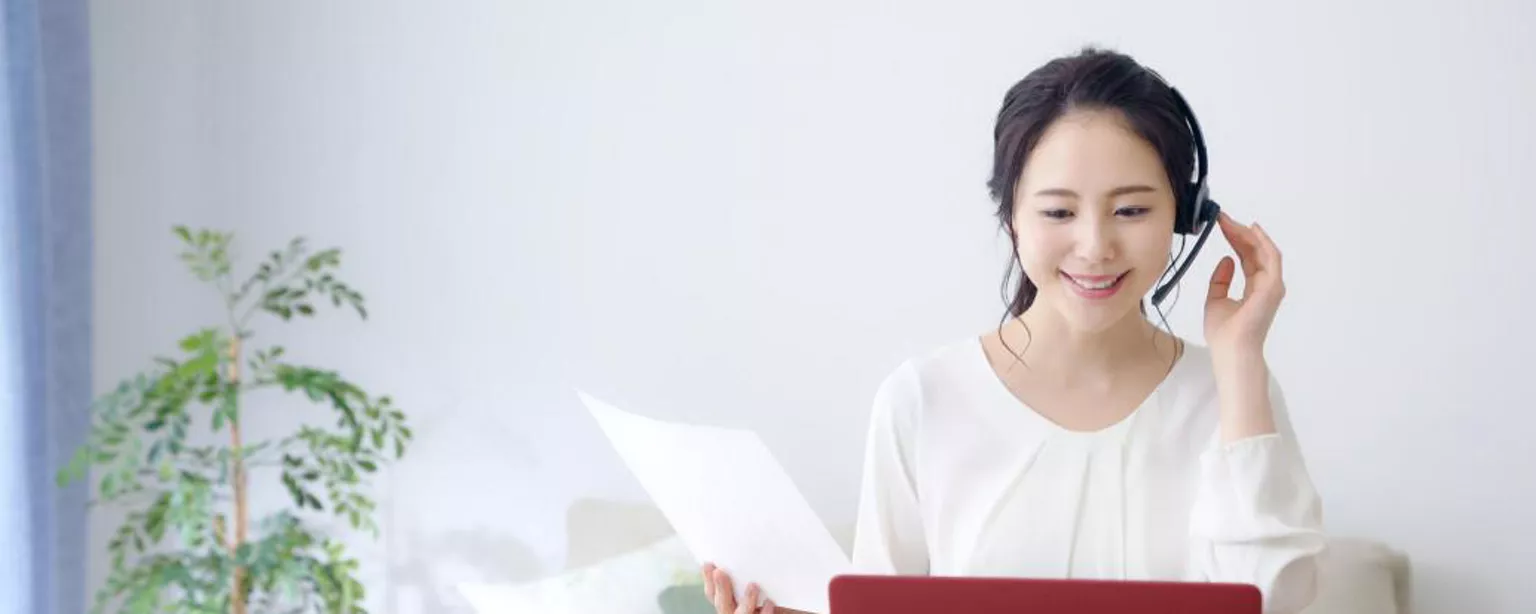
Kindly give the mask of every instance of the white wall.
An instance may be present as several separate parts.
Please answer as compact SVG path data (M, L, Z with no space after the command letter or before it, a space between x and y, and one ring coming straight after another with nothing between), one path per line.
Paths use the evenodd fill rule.
M1308 3L986 2L330 2L97 2L93 6L97 149L96 369L103 388L198 324L217 322L212 298L178 269L168 228L177 223L233 228L253 258L297 233L344 248L352 282L366 294L376 316L365 326L340 318L275 330L297 355L394 394L420 424L421 444L392 476L386 542L367 546L373 607L389 612L449 611L460 603L440 591L451 579L513 579L554 572L565 557L564 513L578 497L641 499L642 494L580 410L573 386L656 416L756 428L780 455L819 513L836 527L851 521L865 411L877 380L902 357L996 324L1001 257L984 188L991 122L1004 90L1033 66L1088 41L1113 45L1154 66L1187 93L1209 136L1217 196L1239 220L1261 220L1285 249L1289 295L1270 347L1336 533L1382 539L1414 557L1420 612L1515 612L1536 610L1529 588L1536 542L1522 521L1536 515L1536 418L1527 391L1536 277L1528 273L1536 211L1523 178L1536 162L1536 45L1529 36L1536 9L1521 3ZM1200 340L1199 284L1223 250L1204 253L1171 320L1178 333ZM257 427L278 433L298 410L271 400ZM112 519L97 515L96 543Z

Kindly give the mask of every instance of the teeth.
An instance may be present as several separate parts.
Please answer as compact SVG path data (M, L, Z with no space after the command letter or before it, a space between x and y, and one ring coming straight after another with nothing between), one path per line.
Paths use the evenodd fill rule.
M1106 289L1114 285L1115 282L1118 281L1118 277L1112 278L1099 282L1090 282L1073 277L1072 280L1078 285L1086 289L1095 290Z

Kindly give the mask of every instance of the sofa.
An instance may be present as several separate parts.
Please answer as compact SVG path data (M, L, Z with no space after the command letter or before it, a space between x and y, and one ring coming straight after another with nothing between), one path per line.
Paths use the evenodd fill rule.
M704 599L696 563L659 512L648 505L584 499L573 504L567 515L567 561L562 571L549 577L516 585L468 583L459 586L462 595L481 614L511 614L515 612L538 612L546 614L592 614L618 612L638 614L707 614L714 611ZM1409 614L1411 572L1408 556L1384 544L1366 539L1343 537L1333 539L1321 558L1317 599L1303 614Z

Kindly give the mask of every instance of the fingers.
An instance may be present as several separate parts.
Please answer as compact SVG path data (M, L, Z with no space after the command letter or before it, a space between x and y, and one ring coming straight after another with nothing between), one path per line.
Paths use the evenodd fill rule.
M755 584L749 584L743 601L737 607L736 614L755 614L760 598L760 592L759 587Z
M713 575L714 585L714 595L712 601L718 614L735 614L736 606L731 580L729 576L724 570L716 569Z
M1245 277L1251 277L1258 270L1260 262L1258 253L1259 247L1253 230L1238 223L1223 211L1218 218L1218 223L1225 237L1240 260Z
M1233 259L1229 256L1224 256L1219 262L1212 274L1208 295L1207 303L1230 298L1230 288L1235 272L1235 265Z
M735 599L732 582L727 572L711 563L705 563L701 568L704 581L703 585L705 597L714 607L717 614L773 614L775 607L772 601L763 598L761 588L755 583L748 584L742 601L738 603ZM761 608L757 607L759 603L763 604Z
M1244 276L1243 301L1247 300L1250 296L1261 297L1264 304L1273 304L1283 299L1285 293L1282 269L1282 258L1278 247L1262 226L1257 223L1247 226L1238 223L1222 212L1218 219L1224 234L1239 259ZM1210 300L1229 297L1232 274L1223 261L1213 273Z
M1267 270L1272 270L1277 278L1281 277L1282 258L1278 247L1267 233L1259 224L1255 223L1253 227L1257 238L1262 267Z

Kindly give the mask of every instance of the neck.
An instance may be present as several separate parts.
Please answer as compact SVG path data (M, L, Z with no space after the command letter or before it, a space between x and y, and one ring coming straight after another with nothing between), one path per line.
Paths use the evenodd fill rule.
M1035 371L1059 376L1069 381L1084 378L1098 379L1142 363L1153 356L1164 356L1174 348L1172 343L1152 342L1163 333L1139 314L1130 314L1105 329L1094 331L1074 330L1055 310L1039 304L1004 326L1003 336L1016 353L1021 352L1025 362Z

